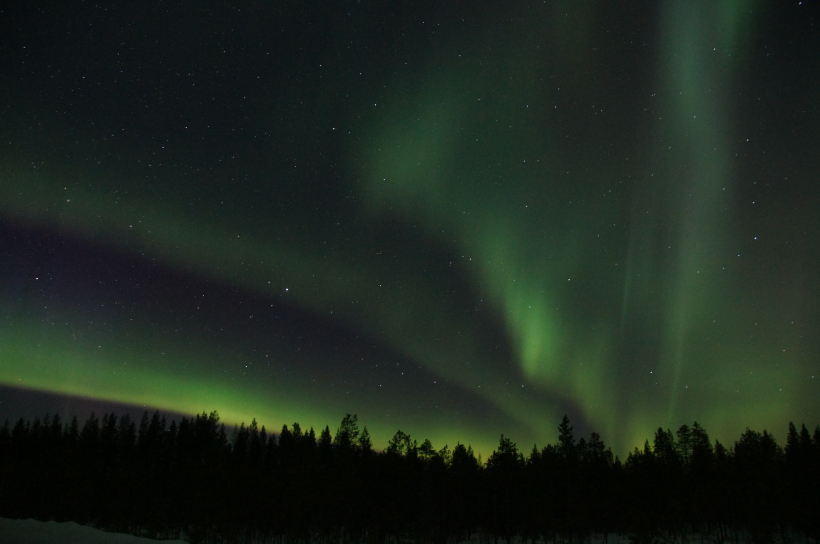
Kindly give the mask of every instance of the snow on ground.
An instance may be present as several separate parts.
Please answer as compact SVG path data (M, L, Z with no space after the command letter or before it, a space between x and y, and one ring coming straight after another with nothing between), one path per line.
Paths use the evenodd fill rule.
M118 533L111 533L70 522L59 523L54 521L43 522L32 519L22 520L0 518L0 543L5 544L141 544L162 542L164 544L184 544L183 540L166 540L160 541Z
M59 523L54 521L43 522L32 519L23 520L0 518L0 544L155 544L189 544L182 540L156 540L119 533L111 533L72 522ZM610 533L609 535L595 534L585 541L585 544L630 544L629 536ZM666 540L667 544L713 544L716 540L696 533L683 540L679 537L673 540ZM782 544L804 541L799 537L789 534L774 537L774 542ZM490 542L506 542L501 539L482 540L480 534L474 532L471 539L462 544L486 544ZM511 544L530 544L529 540L516 537L511 540ZM743 544L748 544L751 540L747 537L741 537L739 541ZM539 541L544 544L552 544L552 541ZM389 540L393 544L397 544L395 540ZM408 542L401 538L401 542Z

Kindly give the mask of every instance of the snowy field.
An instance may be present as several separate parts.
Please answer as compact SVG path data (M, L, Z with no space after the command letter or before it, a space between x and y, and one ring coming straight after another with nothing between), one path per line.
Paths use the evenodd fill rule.
M140 544L161 542L165 544L188 544L181 540L164 540L160 541L119 533L111 533L72 522L59 523L54 521L44 522L32 519L22 520L0 518L0 544ZM623 536L612 534L605 541L603 535L595 535L586 544L629 544L629 539ZM477 534L472 539L464 544L482 544ZM530 544L519 538L513 538L511 544Z
M188 544L181 540L164 540L160 541L119 533L111 533L72 522L59 523L54 521L43 522L32 519L23 520L0 518L0 544L140 544L161 542L165 544ZM628 538L610 533L608 540L604 540L603 535L597 535L589 540L587 544L629 544ZM480 540L476 534L470 541L463 544L481 544ZM529 540L525 542L518 538L513 538L511 544L529 544Z
M148 543L187 544L182 540L157 540L119 533L111 533L72 522L59 523L54 521L44 522L31 519L23 520L0 518L0 544L144 544ZM612 533L608 535L598 534L590 537L582 544L630 544L629 536ZM686 538L658 539L665 544L717 544L717 540L697 534ZM773 544L802 544L806 539L789 535L773 535ZM471 539L461 544L476 544L503 543L505 540L483 539L478 534L474 534ZM516 537L512 539L510 544L530 544L530 541ZM408 544L409 541L390 539L387 544ZM751 539L741 537L736 544L748 544ZM281 539L275 538L271 542L282 543ZM729 544L728 540L723 544Z
M19 520L0 518L0 543L5 544L136 544L155 543L159 541L126 534L110 533L71 522L58 523L53 521L43 522L31 519ZM176 544L184 544L183 540L164 540L163 543Z
M0 544L140 544L161 542L165 544L188 544L181 540L164 540L160 541L119 533L111 533L72 522L59 523L54 521L43 522L32 519L22 520L0 518ZM611 534L605 542L602 534L590 539L589 544L629 544L629 540L621 536ZM510 544L530 544L515 537ZM465 544L480 544L479 538L475 537Z

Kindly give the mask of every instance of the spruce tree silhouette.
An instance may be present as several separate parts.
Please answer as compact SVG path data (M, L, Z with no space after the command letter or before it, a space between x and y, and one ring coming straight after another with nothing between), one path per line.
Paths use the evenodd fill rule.
M192 541L251 541L255 538L348 542L408 539L429 543L469 539L478 531L483 539L588 540L592 533L625 532L636 542L650 544L665 539L686 540L695 531L726 542L746 538L769 543L786 528L811 539L818 535L818 489L820 470L820 426L813 437L806 426L790 425L784 449L767 433L747 429L730 449L711 439L698 423L682 426L676 434L659 427L652 442L632 451L623 466L596 432L576 440L567 416L559 424L557 444L531 448L526 458L504 434L484 466L466 444L436 449L430 440L417 441L398 430L382 452L374 449L366 429L358 430L357 416L346 414L333 439L327 425L318 438L311 427L306 433L298 422L284 426L278 438L255 421L237 426L229 441L216 411L182 418L167 425L160 413L145 413L137 426L126 416L92 414L81 426L76 418L65 426L57 415L0 426L0 515L92 522L101 527L159 538L177 536L182 529Z

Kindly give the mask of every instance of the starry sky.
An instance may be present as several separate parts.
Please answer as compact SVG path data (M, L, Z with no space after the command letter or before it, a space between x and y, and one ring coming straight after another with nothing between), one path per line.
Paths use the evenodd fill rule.
M558 421L568 413L578 435L597 430L620 456L663 427L698 421L721 442L733 441L747 426L783 437L788 422L820 423L820 106L820 11L814 2L697 1L637 2L520 1L500 2L162 2L60 3L32 0L3 4L0 34L0 416L31 417L55 399L76 399L186 414L217 410L227 424L257 419L271 430L287 422L334 430L345 413L356 413L382 448L397 428L440 446L469 443L487 456L503 433L525 448L556 441Z

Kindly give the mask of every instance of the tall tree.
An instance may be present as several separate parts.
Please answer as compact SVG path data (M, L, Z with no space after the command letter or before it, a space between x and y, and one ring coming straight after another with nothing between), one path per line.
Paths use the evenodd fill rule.
M569 423L569 419L567 415L564 415L561 423L558 428L559 433L558 438L558 448L561 455L566 458L575 458L576 446L573 433L573 428Z
M655 434L653 445L653 453L658 462L663 465L670 466L676 464L679 458L678 453L680 450L675 443L673 435L670 429L664 430L659 427Z
M398 429L389 442L386 451L388 453L395 454L401 456L415 456L417 452L417 442L411 439L410 435Z
M337 430L334 441L334 445L338 448L344 450L349 450L358 444L359 432L357 415L348 414L346 414Z
M693 438L691 430L685 423L676 431L677 439L676 448L681 460L684 465L688 465L692 451L692 444Z
M362 452L367 453L372 452L372 441L368 430L366 426L365 426L360 434L358 442L358 446Z

